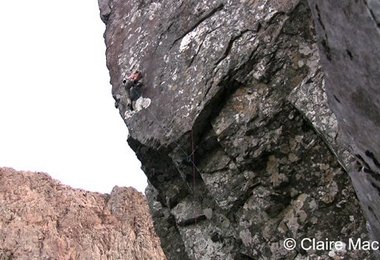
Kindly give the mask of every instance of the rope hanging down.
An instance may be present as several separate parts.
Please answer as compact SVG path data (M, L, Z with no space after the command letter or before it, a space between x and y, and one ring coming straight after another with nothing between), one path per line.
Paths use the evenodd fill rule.
M192 166L193 188L192 186L193 194L193 201L195 204L196 200L195 195L196 175L197 170L200 174L201 171L198 168L195 163L195 147L194 140L193 131L191 128L190 132L191 144L191 149L192 153L189 156L179 143L175 141L174 142L184 155L191 160ZM167 129L150 110L149 106L148 108L146 108L160 127L167 133L169 133L170 129ZM194 210L193 214L194 220L194 224L198 223L197 222L197 208L194 204ZM178 168L176 169L184 176L185 176L183 172Z
M191 148L192 152L190 155L190 157L188 154L177 141L173 141L180 150L184 155L184 156L190 160L192 165L193 185L193 191L194 193L196 178L196 174L197 170L200 174L200 169L196 166L195 161L195 147L193 134L193 130L191 128L190 132L191 144ZM153 118L162 129L167 132L165 134L169 133L171 130L165 127L155 115L150 111L150 107L146 108ZM179 172L185 176L183 172L178 168L177 168Z

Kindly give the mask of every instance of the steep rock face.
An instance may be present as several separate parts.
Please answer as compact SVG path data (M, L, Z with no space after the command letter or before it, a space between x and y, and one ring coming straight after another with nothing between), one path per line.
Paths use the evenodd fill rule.
M342 167L349 168L351 157L337 142L336 120L327 107L324 91L324 77L318 64L319 60L311 15L306 1L263 1L239 1L221 0L185 1L99 0L102 18L106 23L105 41L107 46L107 65L110 71L113 95L123 93L122 82L133 69L140 69L144 75L144 96L152 99L151 106L129 117L124 117L126 104L119 105L119 111L130 131L128 142L135 151L150 182L150 186L146 191L155 223L164 250L169 259L290 259L320 256L324 259L339 255L354 258L370 257L367 251L306 251L297 246L295 250L286 250L283 245L285 238L290 237L298 241L305 237L346 241L350 238L367 237L364 219L348 176Z
M361 165L351 171L351 177L364 211L371 225L372 232L376 240L380 241L380 111L380 100L379 96L380 74L380 2L375 0L355 1L309 0L313 13L317 30L323 68L326 74L326 85L330 106L336 115L346 142L350 145Z
M17 172L9 168L0 168L0 259L139 259L166 259L160 246L160 242L154 232L152 222L146 200L142 194L131 188L125 188L115 187L110 195L76 190L61 184L42 173Z

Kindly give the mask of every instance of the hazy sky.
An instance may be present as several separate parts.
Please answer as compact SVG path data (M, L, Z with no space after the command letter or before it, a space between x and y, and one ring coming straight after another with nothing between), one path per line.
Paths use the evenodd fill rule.
M29 170L46 172L63 183L78 188L109 193L114 185L133 186L142 192L145 188L147 180L140 169L140 164L126 142L127 136L127 129L114 106L105 59L105 47L103 39L104 25L100 19L96 0L67 0L63 1L45 0L19 0L15 1L3 1L1 6L0 25L1 29L0 58L0 166L12 167L18 170Z

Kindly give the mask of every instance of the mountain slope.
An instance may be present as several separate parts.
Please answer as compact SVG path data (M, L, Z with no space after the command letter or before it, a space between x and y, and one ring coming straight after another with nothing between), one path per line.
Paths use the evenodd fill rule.
M154 233L153 226L146 200L143 195L132 188L115 187L110 195L97 193L74 189L59 183L44 173L18 172L9 168L0 168L0 259L137 259L166 259L161 249L159 240Z

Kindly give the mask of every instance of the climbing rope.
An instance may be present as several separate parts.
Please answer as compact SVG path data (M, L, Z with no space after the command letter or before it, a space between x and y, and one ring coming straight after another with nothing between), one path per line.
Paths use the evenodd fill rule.
M195 163L195 147L193 135L193 131L192 129L190 130L191 146L192 152L189 157L189 155L187 153L177 141L173 140L173 141L180 150L184 155L185 157L190 159L192 165L193 171L193 190L194 192L196 178L196 174L197 170L199 173L201 172ZM146 108L153 118L164 131L166 131L166 134L170 132L170 129L166 128L160 121L152 112L149 107L147 108ZM177 169L184 175L182 171L178 168Z
M190 130L191 148L192 152L190 156L189 156L179 143L174 140L175 141L173 141L186 157L186 158L190 158L192 165L192 166L193 187L192 188L193 192L194 212L193 211L194 223L195 225L197 222L197 207L195 206L196 200L195 194L196 178L196 174L197 170L200 174L201 171L198 168L195 163L195 145L194 140L193 131L192 129ZM151 112L149 107L147 108L146 108L152 116L153 118L163 130L167 133L169 133L170 129L167 129L161 121ZM178 167L177 169L184 177L185 175ZM200 198L203 198L202 194Z
M191 128L191 141L192 157L193 173L193 186L195 190L196 173L197 167L196 169L195 160L195 153L194 144L193 131Z
M186 159L190 159L190 160L192 164L192 171L193 185L192 189L193 193L193 201L195 204L196 200L195 195L196 176L196 172L201 172L197 167L195 163L195 146L194 142L193 129L190 130L191 146L191 153L189 157L187 153L186 152L178 142L174 140L174 142L177 146L182 152L185 156ZM165 135L169 133L170 129L167 129L164 124L161 123L155 115L150 109L149 106L145 107L160 127L165 131L166 131ZM142 76L139 71L135 71L130 77L127 78L131 79L135 79L136 73L138 74L139 78L137 78L137 82ZM189 186L190 186L188 182L186 180L186 176L178 166L177 169L183 178L185 178L185 183ZM196 207L194 204L194 219L195 225L196 223L197 218L196 211ZM191 187L188 188L191 190ZM131 116L133 115L128 115Z
M191 143L192 155L191 153L192 159L191 157L193 168L193 200L195 204L196 199L195 197L195 193L196 175L196 171L197 169L195 163L195 152L194 145L193 130L191 128ZM194 204L194 213L193 211L194 216L194 220L195 224L197 223L196 212L197 214L195 205Z

